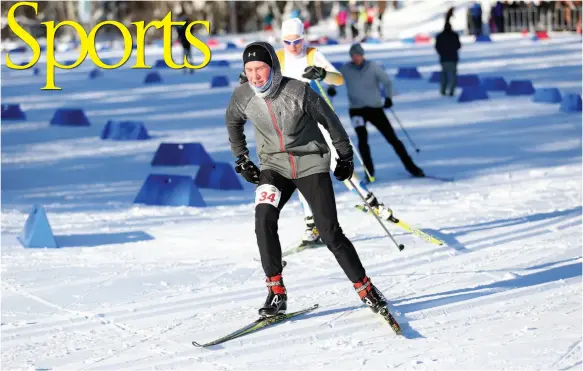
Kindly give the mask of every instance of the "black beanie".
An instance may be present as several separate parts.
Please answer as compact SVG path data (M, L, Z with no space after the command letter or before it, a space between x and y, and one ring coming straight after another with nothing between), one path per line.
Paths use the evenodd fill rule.
M271 68L273 64L271 56L266 48L262 46L258 45L251 45L245 49L243 54L243 58L244 66L247 62L254 61L260 61L268 64Z

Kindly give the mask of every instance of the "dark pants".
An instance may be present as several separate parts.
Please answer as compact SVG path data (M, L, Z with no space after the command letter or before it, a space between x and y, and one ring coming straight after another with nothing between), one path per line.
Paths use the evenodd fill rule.
M358 147L364 163L371 176L374 176L374 167L368 142L368 134L365 123L369 122L376 127L379 131L392 146L394 150L399 157L406 169L410 172L414 172L418 169L407 152L402 142L398 139L383 109L384 108L376 108L367 107L356 109L350 109L349 114L358 138Z
M335 199L331 177L329 173L320 173L293 180L286 178L273 170L263 170L260 176L259 186L266 184L274 186L282 193L277 207L267 203L260 203L256 204L255 221L255 230L263 268L266 276L270 277L282 273L282 252L278 234L278 221L281 210L297 188L304 196L308 202L314 214L314 220L322 239L332 253L347 276L353 283L361 281L365 276L365 272L355 248L344 234L338 222Z
M447 90L449 95L453 96L455 91L457 76L457 62L441 62L442 69L441 73L440 86L440 90L443 95L445 95Z

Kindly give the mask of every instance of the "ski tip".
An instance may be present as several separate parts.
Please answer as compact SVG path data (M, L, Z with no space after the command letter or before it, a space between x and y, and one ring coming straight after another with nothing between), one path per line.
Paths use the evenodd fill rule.
M192 345L196 347L201 347L203 346L198 343L194 341L192 341Z

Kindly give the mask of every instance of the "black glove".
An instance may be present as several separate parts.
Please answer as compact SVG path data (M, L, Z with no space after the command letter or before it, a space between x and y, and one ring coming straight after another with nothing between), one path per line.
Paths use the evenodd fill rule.
M242 71L239 75L239 83L242 84L247 83L248 81L247 77L244 71Z
M350 178L353 174L354 170L354 165L353 158L352 157L345 159L337 159L336 167L334 171L334 175L338 181L343 181Z
M304 73L302 77L312 80L317 80L321 81L321 80L325 79L327 73L325 69L321 67L313 66L309 66L305 68Z
M329 97L334 97L337 93L336 89L334 85L330 85L327 90L327 93Z
M256 165L251 161L247 155L242 155L237 158L236 162L235 171L240 174L249 182L255 184L259 184L259 179L260 171Z
M383 108L387 108L387 109L392 107L393 105L392 99L390 98L385 98L385 100Z

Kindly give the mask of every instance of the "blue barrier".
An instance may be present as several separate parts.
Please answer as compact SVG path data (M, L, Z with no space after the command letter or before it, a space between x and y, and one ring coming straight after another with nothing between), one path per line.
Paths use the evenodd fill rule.
M207 164L201 165L195 179L195 184L200 188L206 188L222 190L242 190L243 188L235 171L230 163L220 162L213 164Z
M458 102L462 103L466 102L470 102L478 100L488 100L489 98L485 89L482 86L479 85L475 86L468 86L464 87L461 94L458 99Z
M182 166L195 165L214 164L214 162L201 143L161 143L158 148L152 160L151 165L154 166Z
M22 110L20 106L20 104L2 104L1 107L1 119L4 120L17 120L19 121L26 120L26 115Z
M457 75L456 82L456 86L459 87L479 86L480 84L480 78L475 74L463 74L461 75Z
M95 68L90 71L89 76L90 79L94 79L103 75L102 71L100 69L96 68Z
M494 77L485 77L481 79L481 83L483 88L487 91L506 91L508 86L508 85L504 78L500 76L496 76Z
M230 62L226 60L211 60L207 66L210 67L230 67Z
M396 76L397 78L410 79L419 79L423 76L419 73L416 67L399 67L398 72Z
M478 35L475 40L477 42L492 42L492 41L489 35Z
M343 62L331 62L332 66L338 70L346 63Z
M540 89L536 89L535 93L533 97L533 102L542 103L561 103L562 99L559 89L555 88L544 88Z
M169 68L169 67L166 63L164 59L157 59L155 63L154 68Z
M509 85L505 93L510 96L531 95L535 93L535 90L531 81L529 80L512 80Z
M562 102L560 106L560 111L565 112L581 112L582 110L582 100L580 95L578 94L568 94L566 95L565 95Z
M227 76L223 75L217 75L212 77L211 82L211 88L218 87L228 87L230 86L229 79Z
M55 113L49 125L70 126L90 126L90 123L82 109L70 108L59 108Z
M441 71L435 71L433 72L432 73L429 82L432 83L439 83L441 80Z
M135 204L139 204L163 206L182 206L205 207L206 205L198 189L195 185L192 177L179 175L155 174L150 174L142 186L134 201Z
M101 139L122 140L144 140L151 139L147 131L143 122L131 121L119 121L109 120L106 124L101 134Z
M149 72L146 76L144 80L144 83L147 84L156 83L160 83L162 82L162 78L160 74L159 73L154 71L155 72Z
M38 205L34 205L32 210L27 219L23 230L17 238L22 245L27 248L56 248L58 247L45 211L43 207Z

